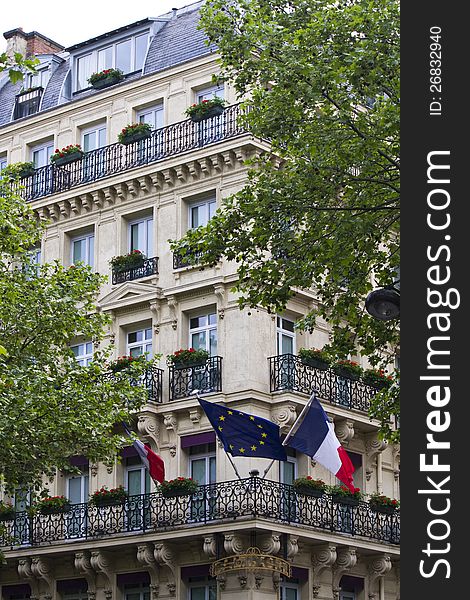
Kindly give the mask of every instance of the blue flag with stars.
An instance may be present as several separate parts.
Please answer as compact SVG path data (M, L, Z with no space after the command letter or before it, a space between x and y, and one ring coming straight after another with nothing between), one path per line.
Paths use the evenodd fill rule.
M219 438L223 444L225 451L233 456L268 458L283 461L287 460L286 451L280 440L280 431L279 426L268 420L239 411L235 409L230 409L218 404L208 402L198 397L200 404Z

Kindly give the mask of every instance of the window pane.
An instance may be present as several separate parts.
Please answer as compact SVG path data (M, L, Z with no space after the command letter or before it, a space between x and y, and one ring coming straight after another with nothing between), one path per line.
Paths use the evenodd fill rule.
M138 249L141 250L140 246L141 244L142 231L141 231L143 223L136 223L131 225L130 238L130 251Z
M94 236L89 236L88 239L88 263L92 268L94 264Z
M196 228L203 224L203 217L201 213L201 211L203 207L199 206L194 206L196 207L191 207L190 216L190 227L192 228Z
M294 332L294 322L291 321L286 319L282 319L282 328L285 330L290 332Z
M128 471L127 483L127 487L129 495L138 495L142 493L142 484L141 486L142 478L142 472L141 468L136 470Z
M214 313L208 315L209 323L211 325L212 325L216 324L217 320L216 314Z
M130 356L136 357L142 355L143 353L143 347L141 346L138 346L131 348L129 351Z
M209 483L215 483L216 481L216 457L210 457L209 460L209 471L210 469L209 476Z
M206 332L201 332L193 334L192 333L191 340L191 347L197 350L198 349L206 349Z
M289 337L283 334L281 334L281 354L293 354L294 352L294 345L293 341L294 341L292 337Z
M190 600L205 600L205 587L194 587L190 589Z
M217 354L217 329L213 329L209 331L210 345L209 351L211 356L216 356Z
M78 59L77 63L78 85L78 89L82 89L90 86L87 81L93 71L92 64L92 54L89 54Z
M131 70L131 40L127 40L123 42L116 45L116 68L120 69L124 73L129 73Z
M105 69L113 67L112 62L113 49L111 45L110 47L103 49L98 52L98 71L101 71Z
M152 332L151 328L147 328L144 333L145 335L145 339L148 340L152 338Z
M83 502L81 493L82 491L82 479L79 475L78 477L72 477L68 479L68 497L72 504L77 504Z
M197 328L205 326L207 323L207 316L203 315L205 316L195 317L194 317L190 319L190 329L197 329Z
M136 37L135 40L135 63L134 70L138 70L142 69L144 62L145 55L147 50L148 34L144 34Z
M293 484L293 482L295 478L295 463L288 461L284 461L282 464L283 473L282 482L289 485Z
M128 342L129 344L133 343L137 341L137 332L133 332L128 334Z
M75 264L80 261L85 261L86 257L86 251L85 240L83 239L81 240L77 240L73 242L73 253L72 260L74 264Z
M153 219L149 219L146 221L147 233L147 240L146 247L144 251L144 252L148 258L149 257L153 256Z
M105 127L98 129L98 146L96 147L100 148L104 147L106 144L106 129Z
M206 470L206 459L204 458L191 461L191 477L195 480L201 485L208 483L206 477L207 477Z

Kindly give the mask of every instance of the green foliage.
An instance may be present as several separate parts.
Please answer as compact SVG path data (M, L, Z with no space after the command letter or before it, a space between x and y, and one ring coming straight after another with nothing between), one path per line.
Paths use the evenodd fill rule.
M92 462L113 460L118 448L123 445L124 439L113 430L116 423L131 420L131 415L146 401L146 389L139 385L133 385L148 364L133 364L128 377L121 375L118 381L109 375L109 349L97 351L90 366L80 367L69 347L80 339L98 342L102 339L109 321L108 316L96 310L95 301L105 277L95 273L87 265L65 268L58 263L39 266L32 263L27 250L40 239L42 231L29 207L1 180L0 209L0 251L3 257L0 267L0 344L4 352L0 359L0 479L9 491L17 487L41 489L41 474L54 475L55 468L71 470L69 456L84 454Z
M240 294L240 306L263 306L271 313L282 312L297 290L313 290L320 303L299 323L300 328L312 331L319 316L327 320L332 329L332 354L344 358L359 351L375 366L384 365L400 343L397 321L376 321L364 310L364 299L372 289L391 283L399 263L399 5L397 0L350 0L338 4L319 0L213 0L203 6L201 23L210 43L217 44L221 58L221 78L231 81L240 97L248 97L251 108L242 121L255 137L270 141L272 151L251 162L248 182L240 192L226 199L208 226L189 231L181 241L170 244L174 252L183 251L188 262L214 265L222 258L237 262L238 279L235 288Z
M11 82L14 84L23 79L25 70L34 73L36 72L36 66L40 63L39 59L26 59L19 53L15 53L13 57L7 55L7 53L0 53L0 73L7 70Z

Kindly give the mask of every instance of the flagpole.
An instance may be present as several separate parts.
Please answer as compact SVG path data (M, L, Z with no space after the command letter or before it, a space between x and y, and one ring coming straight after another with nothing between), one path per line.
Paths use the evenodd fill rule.
M295 428L298 427L299 420L302 418L309 407L312 401L315 396L315 390L314 390L308 402L299 415L288 433L282 443L283 446L285 446L292 435ZM274 458L265 470L263 474L262 479L264 479L269 471L272 467L275 461Z

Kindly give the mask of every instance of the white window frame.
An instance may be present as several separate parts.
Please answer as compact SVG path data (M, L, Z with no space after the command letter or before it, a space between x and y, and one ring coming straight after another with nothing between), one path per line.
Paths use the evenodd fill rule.
M125 465L125 489L129 492L129 473L131 472L140 471L140 488L141 490L140 495L150 493L150 478L147 470L141 461L140 457L136 457L140 462L133 465Z
M51 70L50 66L47 62L46 64L40 65L36 68L36 73L30 73L26 74L25 83L24 89L43 87L41 88L45 89L50 79L51 75Z
M224 95L225 91L224 89L224 85L212 85L205 88L198 90L195 94L196 98L196 102L200 102L205 99L210 99L216 96L224 100Z
M34 162L34 154L45 150L45 155L46 159L44 163L37 166L35 162L35 169L50 165L50 157L52 156L54 149L54 141L48 141L34 146L30 146L30 153L31 161Z
M295 590L296 594L296 600L300 600L300 586L297 584L286 582L280 582L279 591L279 596L280 600L285 600L286 598L285 594L284 592L286 588Z
M217 313L214 309L214 311L200 313L189 316L189 334L190 346L193 347L192 342L192 335L195 334L204 332L206 333L205 340L206 344L204 349L210 353L210 332L215 330L216 334L216 349L218 346L218 324ZM207 319L207 324L197 327L191 328L191 319L196 318L204 318L205 316ZM210 316L215 316L215 323L210 324L209 319Z
M153 130L154 130L164 127L164 108L163 101L159 103L147 108L138 110L136 114L136 118L137 122L150 124ZM146 120L145 117L151 114L151 118ZM159 125L158 121L162 121Z
M91 362L93 358L93 343L90 341L86 341L81 343L72 345L70 349L77 348L84 348L84 353L75 355L77 362L85 361L85 364L81 366L88 366L89 362ZM91 352L87 352L87 348L90 344L91 348Z
M209 600L209 592L211 586L214 590L217 598L217 588L215 583L211 585L207 579L208 578L204 578L204 580L200 581L196 581L188 582L187 589L187 600L191 600L192 594L192 589L197 588L204 588L204 600Z
M295 320L277 315L276 324L277 351L277 355L283 354L282 349L282 338L283 336L291 338L293 341L293 345L292 354L295 355L296 353L296 343L295 324ZM283 325L284 321L288 321L289 323L293 323L295 329L292 331L285 329Z
M201 200L188 202L188 229L194 229L200 226L205 226L209 221L212 217L217 207L216 199L215 195ZM201 207L204 207L203 213L203 217L202 221L199 225L195 227L192 221L192 209Z
M79 87L79 64L80 60L87 56L91 56L90 67L90 72L86 79L92 74L106 68L119 68L116 66L117 60L117 46L127 41L131 40L130 70L124 73L124 75L140 71L144 68L146 58L148 51L150 40L150 29L145 29L117 39L111 43L107 43L90 51L84 52L73 58L76 65L74 68L74 91L86 90L89 86L86 82L83 87ZM136 68L136 39L145 35L147 36L147 46L144 55L141 68ZM112 48L112 53L111 64L106 66L101 69L98 65L98 53L108 48Z
M74 262L74 244L78 242L85 241L85 258L80 261L81 262L92 267L94 266L94 237L95 239L94 233L90 233L79 236L73 237L70 241L70 265L76 264ZM90 248L91 244L93 246L93 250L90 252Z
M126 335L126 354L131 356L131 351L135 348L142 347L143 353L141 354L145 354L146 350L145 351L146 346L150 345L151 349L147 357L149 359L153 357L153 342L152 327L145 327L140 329L133 329L132 331L128 331ZM142 341L129 342L129 336L134 333L138 333L143 332ZM150 335L150 338L145 336Z
M95 134L95 147L89 150L94 150L102 148L106 145L107 137L107 130L106 123L101 123L103 124L96 125L92 127L88 127L82 130L81 135L81 144L83 149L85 150L85 135ZM103 144L100 144L100 132L104 132L104 137Z
M294 465L294 481L298 476L298 457L296 456L289 456L288 454L286 463L290 463ZM287 483L283 480L285 479L284 470L284 462L280 462L280 483L285 484L283 483ZM288 484L291 485L291 483Z
M7 156L1 156L0 159L0 171L7 167L8 165L8 161Z
M189 448L189 454L188 477L193 477L193 463L197 461L205 460L205 472L206 476L204 482L199 483L199 485L207 485L212 483L216 483L217 477L217 469L216 454L216 450L210 451L202 452L198 454L191 454L190 452L191 448ZM215 460L214 461L215 469L215 476L214 481L210 481L210 467L211 459Z
M137 248L148 258L154 257L153 256L154 234L153 230L154 224L152 216L134 220L128 222L128 252L132 252L132 226L138 225L142 223L144 224L143 231L143 238L144 242L140 248ZM149 227L152 233L151 235L152 239L150 241L148 235Z
M80 504L88 503L89 489L89 474L84 472L79 475L71 475L67 476L66 481L66 497L70 499L70 481L78 479L80 480Z

